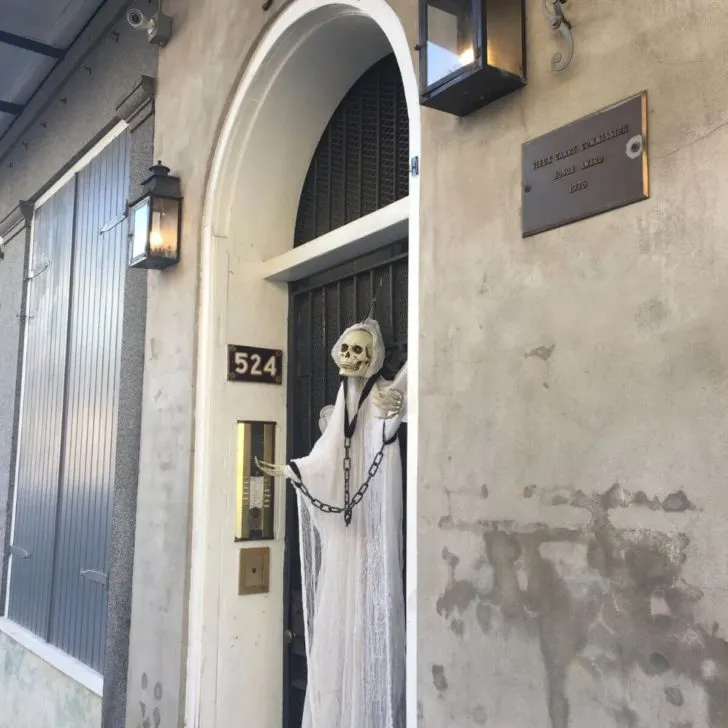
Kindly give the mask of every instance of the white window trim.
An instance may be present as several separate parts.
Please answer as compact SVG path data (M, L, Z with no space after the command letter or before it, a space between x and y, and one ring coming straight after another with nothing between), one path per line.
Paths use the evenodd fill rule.
M46 642L28 630L6 618L0 618L0 633L4 634L69 678L81 685L97 696L102 697L103 693L103 676L85 664L51 644Z

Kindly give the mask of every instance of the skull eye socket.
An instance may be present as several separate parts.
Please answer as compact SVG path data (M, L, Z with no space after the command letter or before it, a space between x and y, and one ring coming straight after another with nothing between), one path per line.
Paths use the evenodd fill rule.
M347 352L349 348L348 344L344 343L341 346L340 351L341 353L345 353Z
M361 354L363 350L361 346L357 345L354 345L352 348L354 353L357 355L359 355Z

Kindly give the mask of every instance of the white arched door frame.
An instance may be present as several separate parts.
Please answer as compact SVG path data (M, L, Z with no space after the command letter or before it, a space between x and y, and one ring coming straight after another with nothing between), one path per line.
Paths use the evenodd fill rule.
M410 158L420 156L420 117L419 94L410 45L398 16L386 0L295 0L278 15L261 37L241 77L220 132L212 161L203 214L200 291L191 564L185 717L188 728L198 728L202 697L203 639L211 637L205 623L207 552L212 537L208 516L209 499L214 487L211 470L215 412L211 393L219 380L219 285L216 246L230 234L231 210L240 202L242 178L256 179L256 150L262 146L257 136L267 124L266 116L283 99L275 97L277 82L286 71L305 64L306 38L337 22L353 34L343 40L347 53L358 37L357 23L378 28L395 55L402 76L409 116ZM408 405L409 430L407 499L408 543L407 608L408 631L407 662L408 725L416 726L416 603L417 583L416 541L418 428L419 294L419 178L411 176L405 221L409 238ZM325 124L344 93L370 63L364 58L364 67L351 69L352 77L341 76L341 88L332 91L335 98L320 98L323 116L315 122L320 128L307 130L310 157ZM350 240L332 243L354 258L361 250L359 237L380 223L368 218L348 226ZM264 279L276 267L264 258L253 262ZM256 229L252 222L251 237L266 225L262 213ZM364 37L360 50L364 55L372 44ZM336 80L321 85L323 94L340 81ZM312 73L307 80L315 93L317 77ZM298 133L293 118L291 133ZM387 225L386 213L379 218ZM283 250L276 251L283 260Z

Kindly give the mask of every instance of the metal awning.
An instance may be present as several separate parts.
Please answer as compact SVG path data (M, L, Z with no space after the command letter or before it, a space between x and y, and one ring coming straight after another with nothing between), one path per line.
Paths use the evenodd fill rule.
M0 0L0 135L1 139L52 70L64 57L66 52L106 0Z

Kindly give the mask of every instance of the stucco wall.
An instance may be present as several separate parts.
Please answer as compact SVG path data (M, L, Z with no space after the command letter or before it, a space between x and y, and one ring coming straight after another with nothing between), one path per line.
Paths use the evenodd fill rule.
M558 46L535 0L528 0L529 87L462 120L428 110L423 117L421 240L422 263L418 643L420 726L619 726L624 725L723 726L728 720L725 690L728 662L724 631L727 546L724 522L726 353L721 273L726 269L726 136L728 25L719 3L709 0L639 4L619 0L567 5L578 45L571 69L559 76L549 71L549 59ZM175 18L175 38L161 54L157 103L156 153L182 177L185 196L183 258L179 267L150 278L128 725L138 726L155 709L163 727L180 722L184 675L199 230L206 174L217 128L251 44L269 17L255 3L173 1L164 6ZM651 200L524 241L520 234L520 151L522 142L644 89L649 92ZM416 3L396 2L414 46Z
M255 4L223 0L200 2L176 0L165 4L165 11L174 17L174 38L161 53L156 101L155 154L181 178L185 197L181 264L160 274L149 274L144 392L129 672L127 725L137 727L149 716L156 716L163 727L180 725L183 716L187 630L192 449L200 231L205 184L215 137L230 95L257 34L270 17ZM215 639L215 624L210 624L211 639Z
M5 634L0 634L0 728L99 728L101 716L101 698L60 672Z
M203 192L213 141L227 100L257 30L267 16L254 4L225 0L198 2L178 0L165 3L165 12L174 17L174 37L160 54L156 97L155 154L181 178L184 198L181 262L162 273L150 272L148 284L145 360L131 628L127 700L127 726L139 727L151 716L163 728L179 726L183 713L188 592L190 505L197 303L198 299L198 256Z
M177 267L149 276L147 342L135 560L127 725L140 726L147 715L158 715L162 728L179 725L184 708L190 532L191 471L193 443L199 254L203 199L216 136L248 56L264 28L286 4L279 3L267 14L257 4L223 0L165 2L165 11L174 17L175 37L160 54L156 104L155 153L182 178L184 201L182 260ZM223 725L240 718L228 712L231 705L248 705L247 719L272 728L279 725L282 673L274 667L280 663L283 645L271 630L262 631L272 613L282 612L282 605L266 606L265 598L235 597L236 577L229 551L236 548L226 520L211 530L205 558L223 543L228 547L221 569L223 582L213 588L227 594L228 605L204 624L204 644L221 645L203 665L219 702L206 691L204 699L210 710L204 713L200 725ZM231 301L245 301L245 260L254 246L241 240L239 260L229 262L229 272L242 271L232 284ZM282 583L282 547L273 543L272 580ZM416 7L412 2L391 3L402 9L413 29ZM210 485L231 499L235 482L216 481ZM239 644L246 639L254 646L243 655ZM257 340L273 346L266 331ZM272 643L275 653L255 647ZM262 189L261 194L276 196L275 189ZM229 457L221 446L219 457Z
M529 86L461 121L429 110L423 116L422 201L421 480L419 526L419 724L424 728L447 726L595 726L728 726L728 567L726 419L728 391L725 279L728 275L728 76L728 21L723 4L713 0L633 2L614 0L565 5L577 43L573 65L561 75L549 71L549 59L558 46L535 0L528 0ZM525 240L520 235L520 155L522 142L645 89L649 96L651 200Z

